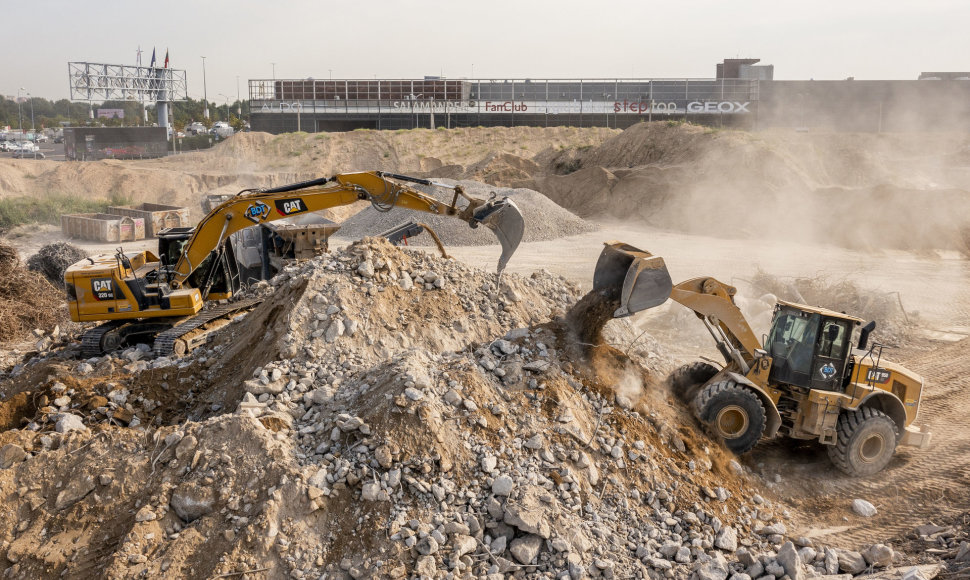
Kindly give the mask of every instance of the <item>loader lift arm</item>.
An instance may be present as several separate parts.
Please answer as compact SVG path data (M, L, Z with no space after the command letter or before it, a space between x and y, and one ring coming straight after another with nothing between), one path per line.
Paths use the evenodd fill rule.
M466 222L473 228L483 224L495 233L502 245L502 254L497 268L500 275L521 240L525 228L521 214L510 199L493 199L486 201L468 196L460 185L449 185L407 176L373 171L348 173L263 190L245 190L218 206L199 223L171 271L168 281L172 288L180 288L208 256L217 257L230 235L245 228L267 222L367 200L380 212L399 207L440 215L453 216ZM405 181L454 189L454 195L450 203L445 203L397 181ZM463 208L458 205L459 197L467 201Z
M700 277L687 280L673 287L670 294L670 298L690 309L701 320L716 342L718 349L728 362L735 361L743 374L747 374L756 356L756 351L763 349L761 343L734 301L736 289L711 277Z

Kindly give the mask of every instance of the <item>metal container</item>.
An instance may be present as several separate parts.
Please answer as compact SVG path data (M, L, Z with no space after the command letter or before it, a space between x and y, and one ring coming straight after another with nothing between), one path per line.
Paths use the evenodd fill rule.
M70 214L61 216L61 224L63 233L70 237L95 241L110 242L136 241L145 238L145 219L102 213L88 213L86 214Z
M148 203L143 203L138 205L126 206L115 206L107 208L109 213L117 215L143 219L145 224L145 235L150 238L155 236L163 229L173 227L186 227L190 225L189 209L185 207Z

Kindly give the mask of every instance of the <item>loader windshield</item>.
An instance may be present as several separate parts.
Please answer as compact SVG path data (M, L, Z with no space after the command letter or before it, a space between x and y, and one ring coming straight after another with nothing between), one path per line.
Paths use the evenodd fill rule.
M776 313L768 340L768 351L773 360L771 372L772 379L780 382L802 386L808 386L811 378L811 369L815 344L820 322L820 315L795 309L783 308Z

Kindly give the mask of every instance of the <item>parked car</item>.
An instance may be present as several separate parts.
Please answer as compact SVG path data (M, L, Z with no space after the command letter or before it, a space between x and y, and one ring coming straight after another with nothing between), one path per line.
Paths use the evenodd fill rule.
M0 141L0 151L4 152L8 152L12 151L16 148L16 144L11 141Z
M37 143L44 143L48 142L48 138L46 135L42 134L36 134L34 138L34 142Z
M20 159L45 159L46 157L43 152L35 151L29 151L20 149L13 152L13 158Z
M57 144L62 143L63 143L64 139L63 135L56 135L53 142Z
M225 138L233 135L234 131L228 123L221 121L215 123L208 133L223 138Z
M188 135L192 136L193 135L206 134L207 132L205 125L199 122L193 122L186 126L184 132Z

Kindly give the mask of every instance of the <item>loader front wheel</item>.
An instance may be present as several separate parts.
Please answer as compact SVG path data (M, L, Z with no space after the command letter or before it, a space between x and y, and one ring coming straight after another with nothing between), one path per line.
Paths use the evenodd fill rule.
M837 425L837 443L828 447L828 453L834 465L840 470L849 475L856 476L872 475L882 470L890 461L894 453L897 440L897 430L895 422L887 415L881 411L869 408L863 408L856 411L843 413L839 418Z
M764 407L756 394L732 380L728 379L707 386L700 391L695 400L695 409L699 420L709 427L714 434L723 440L726 447L736 454L743 454L755 446L764 432L766 425L766 415Z
M665 384L673 395L684 404L694 400L698 390L719 372L717 368L706 362L697 361L682 366L674 370L665 380Z

